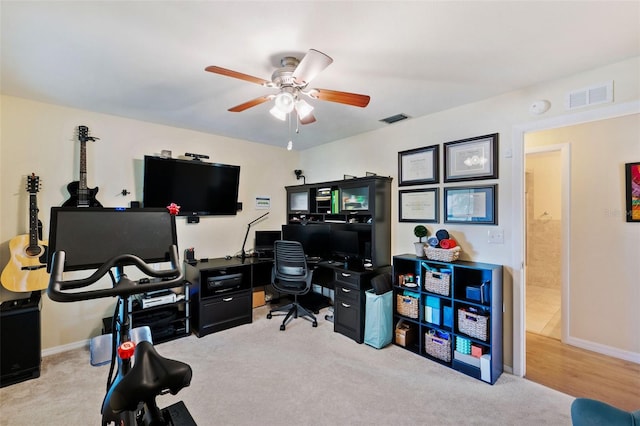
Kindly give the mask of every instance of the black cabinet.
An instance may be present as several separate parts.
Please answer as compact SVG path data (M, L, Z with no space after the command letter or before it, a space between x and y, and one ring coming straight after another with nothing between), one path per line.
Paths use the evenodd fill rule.
M298 224L303 225L321 223L329 224L332 229L343 231L353 231L358 234L359 250L359 257L370 262L373 268L390 265L391 259L391 177L369 176L367 177L286 187L287 195L287 224Z
M342 334L352 339L358 343L362 343L364 339L365 313L365 291L371 288L370 282L375 273L374 271L357 272L337 267L334 271L334 331Z
M251 263L244 264L238 259L212 259L207 262L198 262L194 265L185 264L187 280L192 283L190 290L192 303L192 326L195 334L199 337L236 326L252 322Z
M29 298L2 302L0 306L0 388L27 380L40 377L41 357L41 332L40 309L41 296L39 291L34 291Z
M435 261L409 254L393 256L394 320L396 331L396 343L408 350L493 385L503 371L503 302L502 285L503 267L499 265L465 261L447 262Z
M269 284L272 265L272 261L253 258L241 259L235 258L231 259L217 258L205 262L199 261L192 265L186 263L185 268L187 280L192 284L190 288L192 328L198 337L240 325L252 323L252 287Z

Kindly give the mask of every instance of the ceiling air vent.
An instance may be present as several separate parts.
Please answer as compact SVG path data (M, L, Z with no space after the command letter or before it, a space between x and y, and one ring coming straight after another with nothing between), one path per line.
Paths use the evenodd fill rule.
M402 114L397 114L380 120L378 121L384 122L388 124L392 124L396 122L404 120L408 118L410 118L406 115L401 113Z
M608 82L569 92L566 96L565 105L568 110L594 105L613 102L613 81Z

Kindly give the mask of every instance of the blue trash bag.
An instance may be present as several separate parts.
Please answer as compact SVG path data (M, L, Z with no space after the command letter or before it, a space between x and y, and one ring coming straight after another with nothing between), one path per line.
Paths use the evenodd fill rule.
M375 294L375 290L369 290L365 292L366 300L366 305L364 343L378 349L385 347L392 342L393 334L393 292L391 291L381 294Z

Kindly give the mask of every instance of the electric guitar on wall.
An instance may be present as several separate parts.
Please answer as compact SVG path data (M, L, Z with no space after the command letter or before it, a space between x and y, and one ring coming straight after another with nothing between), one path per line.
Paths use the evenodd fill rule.
M72 182L67 185L67 189L70 195L69 199L63 203L63 207L102 207L102 204L95 198L98 191L98 187L92 188L87 188L86 155L86 141L94 141L100 138L89 136L89 130L87 126L78 126L78 136L80 143L80 180Z
M38 211L36 194L39 190L39 177L33 174L27 177L27 191L30 195L29 210L29 234L17 236L10 240L9 245L11 257L1 274L0 281L5 288L14 292L26 292L46 289L48 285L49 275L46 270L47 248L47 241L41 241L42 225L38 218Z

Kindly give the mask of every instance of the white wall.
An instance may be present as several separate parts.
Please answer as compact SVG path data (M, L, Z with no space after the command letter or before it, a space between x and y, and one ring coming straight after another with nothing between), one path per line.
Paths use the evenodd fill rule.
M78 125L86 125L99 141L87 143L88 187L100 187L96 198L105 206L128 206L131 200L142 200L143 157L160 153L162 149L172 150L174 158L188 151L210 155L210 161L241 166L239 196L244 209L235 216L202 217L199 224L187 224L184 216L177 219L179 248L195 247L197 258L233 255L241 248L247 224L266 211L255 209L255 196L271 196L271 214L250 229L279 229L286 219L286 199L284 186L297 184L293 170L297 168L299 153L285 149L186 130L36 102L14 97L1 96L0 183L0 263L4 268L9 258L8 241L14 236L28 232L28 195L25 189L25 177L33 172L42 179L42 187L37 196L45 235L49 232L49 207L61 205L68 197L66 184L79 178L79 144L76 134ZM44 349L86 340L100 332L102 318L112 314L114 300L89 301L84 303L54 303L44 297L42 311L42 345ZM2 301L20 296L1 289ZM253 247L253 233L249 234L247 248ZM120 194L123 188L133 193L125 197Z
M640 100L640 58L636 57L604 67L482 101L422 117L399 122L383 129L328 144L302 152L300 167L304 170L309 182L337 179L344 174L362 176L368 171L393 177L392 254L412 253L413 231L415 223L398 223L397 191L398 187L397 164L397 153L404 150L432 145L496 132L500 134L499 177L497 181L485 180L476 183L498 183L498 227L504 231L504 244L488 244L487 232L495 226L443 224L427 225L431 232L445 227L459 242L463 250L462 259L501 264L505 266L504 277L505 322L504 327L505 365L513 365L513 323L522 312L514 311L513 300L514 290L522 287L522 259L517 255L522 251L518 244L522 238L513 234L520 231L522 211L513 210L513 165L523 175L523 158L511 158L512 153L523 151L522 146L517 150L513 146L524 142L511 140L514 127L567 115L564 105L564 95L570 91L613 80L616 104ZM635 339L626 340L590 334L589 338L621 346L622 350L640 353L640 343ZM535 116L528 112L531 103L541 99L550 100L552 107L545 115ZM608 333L619 333L623 335L633 332L640 334L637 324L605 323L609 326ZM611 252L603 253L607 258L617 258L621 255L613 247ZM608 149L606 141L601 140L601 149ZM639 141L637 134L635 139L626 143L635 144ZM608 165L617 171L618 163ZM618 297L633 297L633 293ZM602 313L599 318L607 318L606 313ZM592 232L597 222L587 231ZM585 108L595 110L598 106ZM616 327L625 327L623 332Z

